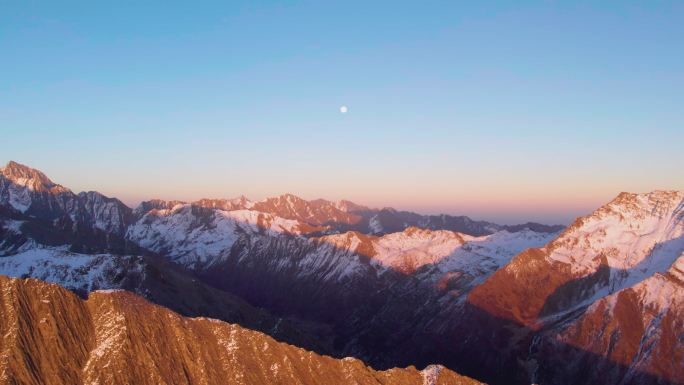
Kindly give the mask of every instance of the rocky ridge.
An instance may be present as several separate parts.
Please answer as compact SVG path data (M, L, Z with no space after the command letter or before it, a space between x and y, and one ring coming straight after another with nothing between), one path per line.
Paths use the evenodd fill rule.
M339 360L309 352L274 340L264 334L244 329L239 326L207 318L185 318L166 309L149 303L137 296L125 291L95 291L84 301L58 286L35 281L0 277L0 382L21 384L43 383L58 384L119 384L123 383L174 384L192 383L213 384L229 382L235 384L275 383L282 384L464 384L478 384L473 380L438 366L430 367L422 371L411 368L377 372L353 358Z

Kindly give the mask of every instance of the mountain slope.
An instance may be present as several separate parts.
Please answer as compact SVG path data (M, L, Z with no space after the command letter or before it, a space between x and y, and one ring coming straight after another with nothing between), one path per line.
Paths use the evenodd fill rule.
M130 250L123 237L127 227L133 221L132 210L117 199L107 197L96 192L84 192L76 195L70 190L53 182L41 172L26 166L10 161L6 166L0 169L0 205L4 206L1 215L25 220L24 233L31 234L31 238L41 238L43 243L58 242L69 244L73 251L96 252L110 251L123 252Z
M188 204L177 204L168 209L152 209L145 214L135 223L129 227L126 236L128 240L146 249L169 256L176 262L182 265L198 269L221 261L241 235L266 235L277 236L283 234L297 236L317 232L322 229L300 222L250 210L239 210L227 211Z
M483 285L475 290L470 297L472 303L496 315L530 325L545 317L572 310L579 306L586 305L601 297L631 286L659 272L666 272L684 249L684 192L658 191L647 194L622 194L590 215L579 219L556 239L544 248L530 250L515 257L507 266L496 273Z
M546 247L528 250L514 257L509 264L492 275L485 283L474 288L468 297L471 313L471 324L488 325L479 336L471 336L473 343L495 340L500 351L496 360L509 362L513 367L522 365L529 373L530 381L558 384L587 383L654 384L682 383L679 369L684 363L680 336L684 334L684 324L681 320L683 293L681 287L681 256L684 251L684 192L656 191L644 194L622 194L590 215L579 219ZM464 328L458 335L468 332Z
M0 380L13 383L90 384L136 383L145 384L173 383L177 384L190 383L219 384L228 381L233 384L278 383L283 384L317 384L321 383L350 384L477 384L473 381L440 367L431 367L421 372L411 368L376 372L354 359L337 360L274 341L270 337L232 325L206 318L187 319L161 307L155 306L128 292L94 292L86 302L60 287L33 280L11 279L0 275L0 347Z
M60 285L84 297L93 291L107 289L125 289L186 316L205 316L239 324L244 327L268 333L277 339L316 351L329 354L334 352L326 334L326 330L319 325L274 316L264 309L254 307L238 297L205 284L189 271L154 256L127 256L107 254L91 255L72 253L62 249L35 247L12 255L0 257L0 274L7 275L12 277L33 278Z
M545 338L538 348L542 354L548 357L539 370L538 377L548 382L559 383L568 381L563 378L574 377L575 381L590 383L648 383L654 378L661 379L662 383L684 383L684 338L684 252L666 273L657 273L635 285L596 301L580 316L567 324L548 332L554 338ZM599 367L594 362L593 370L583 370L592 363L592 356L606 357ZM620 365L620 370L611 370L605 362L612 362ZM559 361L556 357L564 357L562 366Z

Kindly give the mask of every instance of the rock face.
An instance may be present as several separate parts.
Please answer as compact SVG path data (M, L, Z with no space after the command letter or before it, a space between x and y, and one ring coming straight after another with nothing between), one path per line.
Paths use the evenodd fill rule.
M434 366L421 371L411 368L377 372L355 359L338 360L278 342L267 336L238 326L206 318L189 319L147 302L136 295L123 291L92 293L86 302L58 286L34 280L11 279L0 275L0 382L20 384L117 384L126 383L149 384L220 383L243 384L264 384L268 383L291 384L478 384L474 380L460 376L442 367Z

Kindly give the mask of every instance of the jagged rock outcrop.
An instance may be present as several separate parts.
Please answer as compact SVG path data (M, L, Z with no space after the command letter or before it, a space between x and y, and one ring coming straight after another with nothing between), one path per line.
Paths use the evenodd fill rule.
M0 275L0 382L19 384L118 384L125 383L148 384L223 384L263 384L267 383L292 384L478 384L474 380L461 376L441 367L432 366L422 371L411 368L376 372L355 359L338 360L275 341L266 335L212 319L202 318L189 319L152 304L133 294L123 291L92 293L85 302L65 289L35 280L12 279Z

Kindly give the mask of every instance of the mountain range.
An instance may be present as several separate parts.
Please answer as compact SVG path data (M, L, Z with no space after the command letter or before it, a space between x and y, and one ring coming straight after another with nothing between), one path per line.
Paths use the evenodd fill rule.
M94 192L76 194L34 169L12 162L0 170L0 274L57 283L88 301L79 300L66 291L45 285L76 309L96 307L98 303L139 303L151 313L169 314L182 325L209 322L181 317L208 317L227 322L216 330L239 330L274 344L267 336L334 358L356 357L360 375L381 378L363 364L378 370L414 366L427 369L394 372L413 378L444 367L490 384L684 384L684 347L684 191L658 191L640 194L624 193L566 228L532 223L505 226L458 216L429 216L389 209L372 209L347 201L305 200L289 194L256 202L246 199L205 199L195 202L148 200L133 210L116 199ZM64 364L82 371L98 329L96 321L84 329L70 330L69 340L86 360ZM25 370L41 366L46 354L18 345L3 357L39 362ZM229 359L207 348L201 353L213 356L204 366L220 374ZM136 335L135 347L177 329L170 328ZM159 318L142 318L132 313L125 327L149 329L145 324ZM273 365L272 356L252 355L249 365ZM4 279L2 287L30 287L40 283ZM73 320L58 319L52 333L63 332ZM326 373L335 380L346 363L328 358L338 369ZM167 382L193 382L198 369L194 366L184 380L163 379ZM5 302L8 314L29 305ZM197 326L199 335L211 336L212 327ZM281 376L306 376L302 367ZM196 344L198 337L194 331L181 335ZM146 299L123 293L101 293L121 288ZM53 378L72 378L51 368ZM84 311L81 316L94 320L92 310ZM293 360L288 350L274 349ZM24 322L35 321L36 316L27 314ZM148 363L160 359L150 352ZM462 378L445 369L455 380Z

